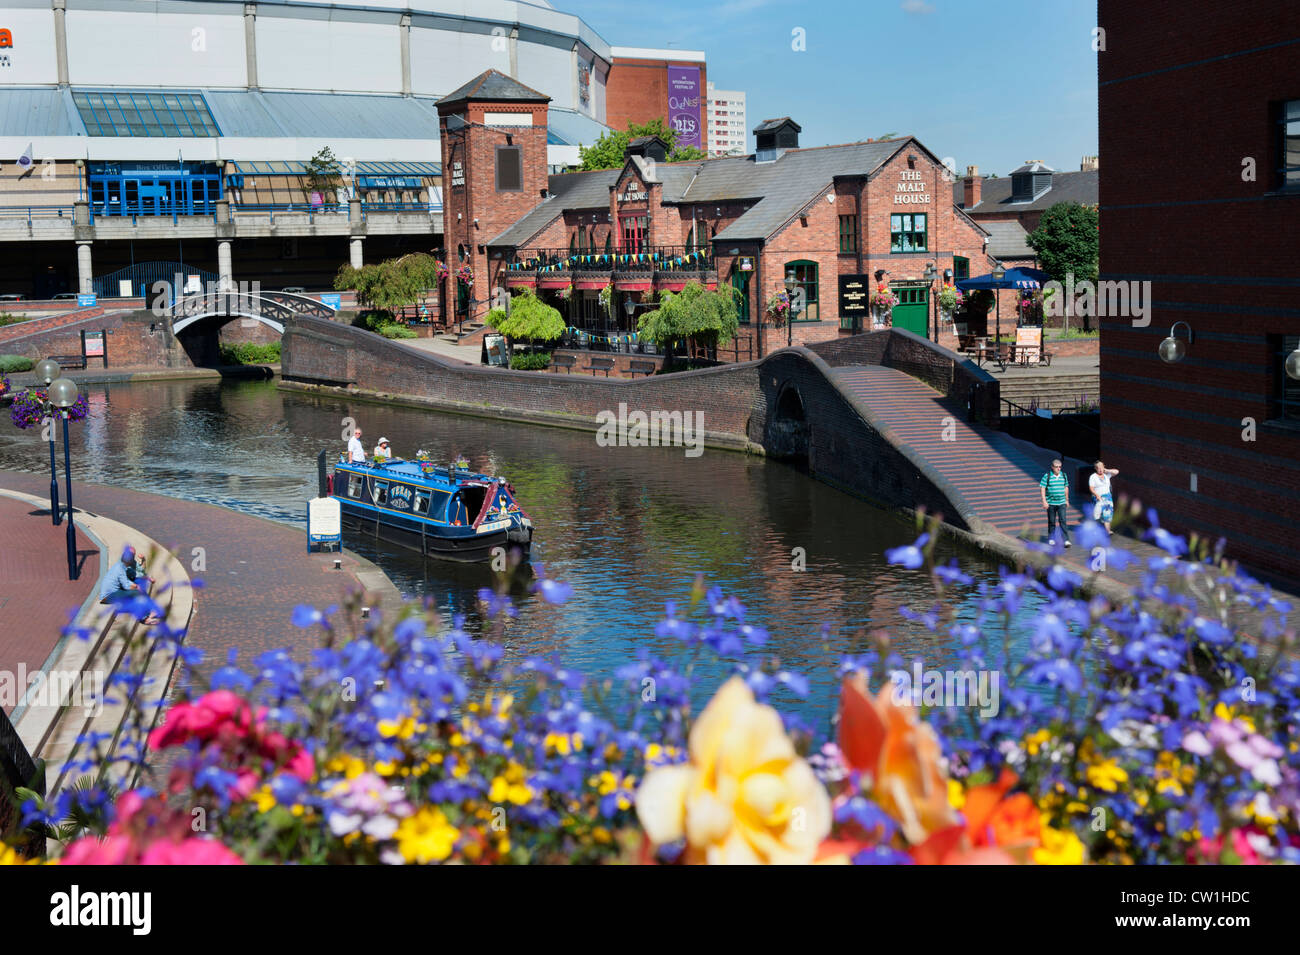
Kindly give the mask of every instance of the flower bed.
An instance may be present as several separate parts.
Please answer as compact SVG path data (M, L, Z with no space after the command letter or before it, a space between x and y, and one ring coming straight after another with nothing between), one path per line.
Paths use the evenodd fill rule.
M807 692L806 679L765 653L766 633L736 600L699 582L684 605L668 602L655 634L663 655L646 649L613 674L586 677L553 660L511 657L502 641L515 610L507 589L479 591L488 632L471 636L460 617L447 624L420 606L362 620L356 605L294 611L295 645L311 634L319 644L305 660L279 650L215 670L207 693L175 705L148 737L148 750L176 755L168 779L110 800L100 788L23 804L25 820L69 841L64 860L82 862L511 863L566 862L1143 863L1300 861L1300 757L1293 741L1300 704L1300 671L1281 617L1289 608L1265 588L1162 529L1153 511L1143 535L1160 549L1131 603L1117 606L1083 595L1081 576L1045 551L1042 578L1008 570L959 613L949 589L972 582L955 564L934 564L934 523L914 544L888 552L889 562L930 579L935 600L902 612L925 625L956 662L936 680L891 651L885 634L866 653L837 661L843 681L836 722L811 728L780 707ZM705 653L729 662L735 672L692 720L691 663ZM1016 656L1006 647L1005 626L1032 592L1041 596L1030 647ZM1078 544L1117 569L1136 560L1091 522L1080 527ZM544 603L564 604L573 592L537 567L532 589ZM1247 636L1233 622L1242 609L1265 621ZM209 830L197 835L189 823L202 808ZM1117 525L1137 515L1120 502ZM94 756L76 771L96 771ZM163 626L159 639L180 640Z

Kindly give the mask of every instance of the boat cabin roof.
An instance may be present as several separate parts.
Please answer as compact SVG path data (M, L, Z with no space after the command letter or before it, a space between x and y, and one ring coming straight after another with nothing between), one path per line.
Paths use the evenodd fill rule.
M387 462L376 464L354 462L340 463L336 468L370 475L378 479L396 480L432 486L471 486L492 484L500 479L467 470L457 469L453 475L446 466L427 466L417 461L408 461L401 459L391 459Z

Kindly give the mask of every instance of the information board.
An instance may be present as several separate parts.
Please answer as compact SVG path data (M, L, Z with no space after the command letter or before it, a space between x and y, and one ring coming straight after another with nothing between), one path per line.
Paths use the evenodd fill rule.
M78 294L77 299L78 307L90 307L95 306L97 302L97 298L95 294Z
M341 308L341 294L337 293L325 293L320 296L321 303L328 307L337 310Z
M838 305L842 328L850 326L857 331L863 328L865 320L870 312L871 277L865 274L840 274L838 278L839 301Z
M1016 346L1017 359L1030 363L1037 363L1040 359L1042 343L1043 328L1036 326L1025 326L1017 328Z
M308 503L308 551L324 546L335 547L341 546L341 506L339 501L332 497L311 499Z

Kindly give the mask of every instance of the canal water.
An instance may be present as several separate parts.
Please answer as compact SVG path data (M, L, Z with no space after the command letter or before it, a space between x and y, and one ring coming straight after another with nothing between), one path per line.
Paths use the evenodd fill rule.
M472 469L508 477L535 525L533 562L575 590L564 606L552 606L525 592L518 597L519 613L504 635L510 653L554 654L563 664L593 675L610 675L644 646L665 654L675 648L654 633L668 598L685 605L697 573L746 605L748 620L770 631L769 652L810 680L811 698L797 709L820 724L834 703L838 658L867 650L871 630L887 627L904 657L920 656L928 669L952 662L943 641L897 614L901 604L928 610L934 596L921 573L887 565L884 550L913 541L915 525L835 490L782 463L710 449L689 458L682 449L598 447L591 433L516 424L279 391L271 381L183 382L89 385L90 417L72 431L73 478L215 504L305 528L305 502L315 494L317 452L326 449L332 462L343 449L347 418L363 429L367 451L384 436L400 458L424 448L438 460L467 457ZM431 598L443 612L465 614L470 632L485 628L475 593L493 582L490 568L429 561L360 535L345 537L345 545L380 565L406 596ZM42 473L48 469L47 445L5 423L0 428L0 467ZM728 672L724 664L696 667L697 683L709 692ZM996 579L996 567L963 555L962 564L978 581ZM974 616L973 588L957 594L964 616Z

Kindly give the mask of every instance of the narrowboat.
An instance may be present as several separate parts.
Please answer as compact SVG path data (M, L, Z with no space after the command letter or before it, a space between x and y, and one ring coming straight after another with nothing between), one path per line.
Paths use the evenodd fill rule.
M456 462L444 467L425 460L388 459L371 463L339 461L330 475L325 474L325 451L317 458L321 495L339 500L343 526L411 549L423 555L464 562L491 561L495 548L520 549L527 558L534 528L531 521L515 500L514 489L504 477L493 477L458 467Z

